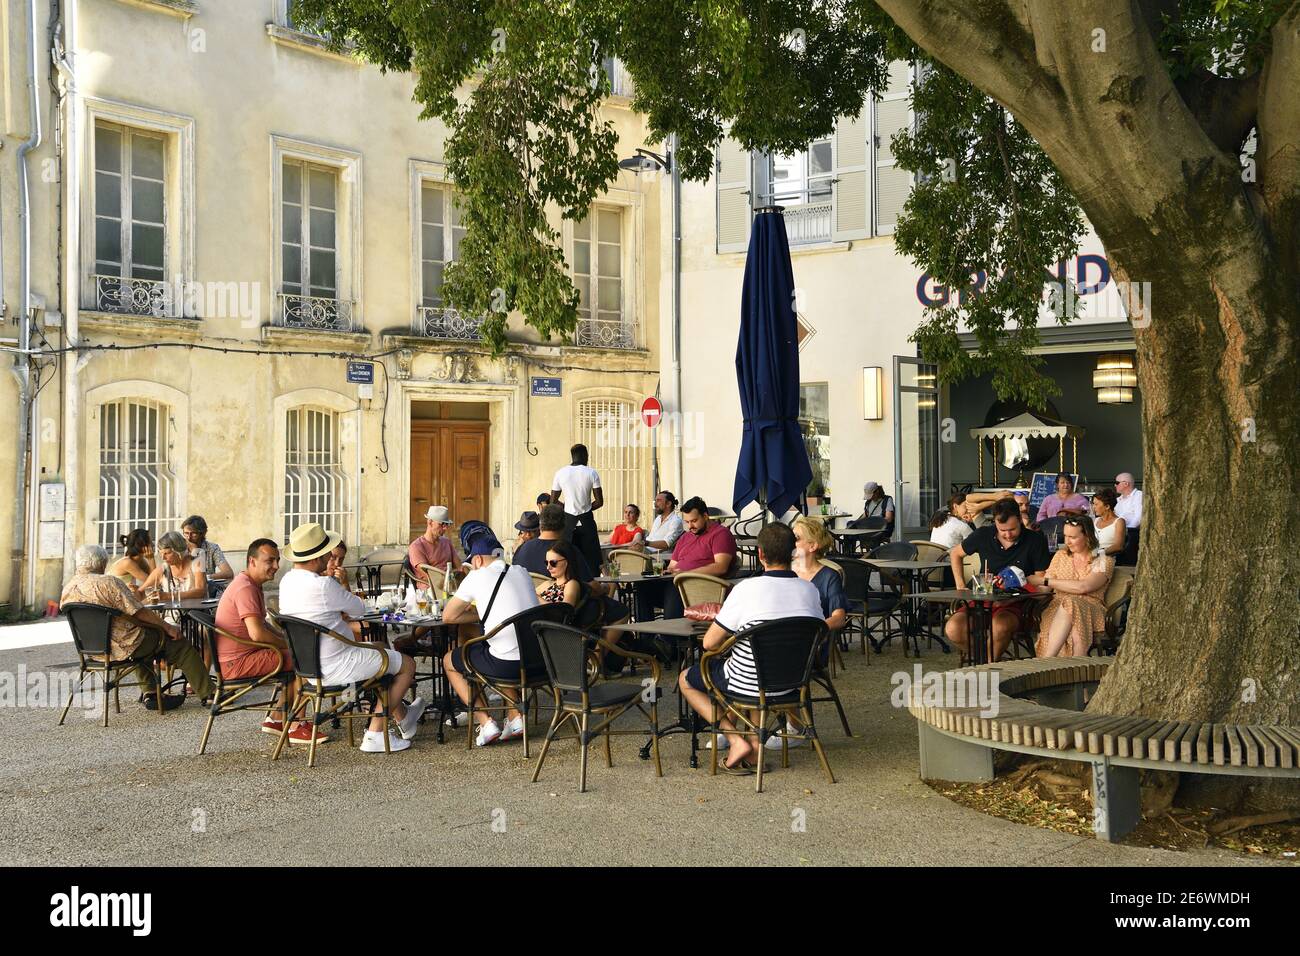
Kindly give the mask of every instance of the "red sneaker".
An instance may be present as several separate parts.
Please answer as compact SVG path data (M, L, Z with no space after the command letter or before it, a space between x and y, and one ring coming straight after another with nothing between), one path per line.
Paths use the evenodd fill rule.
M286 737L291 745L310 745L312 737L312 725L301 721L290 732ZM329 743L330 738L318 729L316 735L317 744Z
M261 732L278 736L283 732L283 722L268 719L263 721L260 727Z

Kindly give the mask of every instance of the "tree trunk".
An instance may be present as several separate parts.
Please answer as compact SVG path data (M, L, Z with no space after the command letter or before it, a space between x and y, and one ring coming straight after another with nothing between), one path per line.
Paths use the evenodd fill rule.
M1124 642L1089 711L1191 721L1300 725L1300 507L1295 499L1300 462L1300 2L1272 30L1272 53L1260 77L1242 81L1259 105L1253 120L1259 131L1256 184L1242 174L1235 147L1244 131L1236 118L1189 105L1172 81L1155 44L1144 6L1125 0L1092 0L1085 11L1068 4L965 3L960 0L877 0L918 44L1008 108L1039 142L1071 187L1104 244L1116 279L1151 291L1149 313L1130 295L1144 423L1144 510L1134 598ZM1296 802L1300 780L1253 788L1260 804Z

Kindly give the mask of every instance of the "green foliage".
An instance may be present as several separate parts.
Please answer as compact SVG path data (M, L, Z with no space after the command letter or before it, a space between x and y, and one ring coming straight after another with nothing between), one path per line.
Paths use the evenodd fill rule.
M414 70L423 115L447 126L445 158L461 193L466 231L459 260L446 270L444 298L471 313L492 310L485 332L495 350L505 347L505 310L517 310L543 334L565 334L574 327L577 298L548 209L575 220L618 175L615 133L599 109L609 84L599 67L603 57L619 56L636 81L634 108L646 115L654 136L677 135L676 161L684 178L703 180L712 175L714 147L725 131L748 148L790 152L833 130L837 117L860 114L865 99L884 87L888 61L901 58L925 66L926 81L913 94L919 125L895 138L892 151L919 179L894 233L898 248L937 279L959 290L980 272L988 276L983 291L929 311L913 338L927 357L942 364L947 379L988 372L1000 397L1040 401L1053 390L1034 357L1045 270L1074 253L1084 224L1078 204L1043 151L1011 116L955 73L933 63L870 0L298 0L296 13L385 70ZM1289 0L1187 0L1165 24L1160 46L1172 75L1186 75L1212 66L1222 72L1254 70L1267 47L1267 31ZM957 343L962 324L975 333L979 349L968 355Z

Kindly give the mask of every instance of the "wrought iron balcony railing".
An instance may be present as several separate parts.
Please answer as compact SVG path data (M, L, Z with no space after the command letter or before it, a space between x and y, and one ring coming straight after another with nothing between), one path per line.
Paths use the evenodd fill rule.
M181 317L181 312L174 298L172 285L164 280L153 280L98 274L91 276L93 283L92 301L88 305L88 310L115 314L158 317Z
M349 332L354 330L352 324L352 302L331 298L281 294L278 297L280 306L275 317L275 324L286 328Z
M435 339L453 341L478 341L482 339L482 317L469 315L453 308L435 307L418 307L412 328L415 335Z
M634 326L619 320L580 319L575 330L575 344L579 346L614 349L636 349Z
M784 206L784 216L789 244L800 244L830 241L832 237L832 203L828 201Z

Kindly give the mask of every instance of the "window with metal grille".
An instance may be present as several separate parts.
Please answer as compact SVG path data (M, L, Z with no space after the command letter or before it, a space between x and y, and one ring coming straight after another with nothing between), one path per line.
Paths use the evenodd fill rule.
M111 552L119 549L119 537L136 528L146 528L155 542L163 532L175 529L178 519L175 498L176 481L169 462L169 434L170 410L167 405L147 400L122 399L100 405L98 516L96 520L98 544Z
M605 504L595 515L599 531L609 531L621 520L623 506L630 502L638 504L644 517L649 512L644 464L645 429L631 402L603 399L580 402L578 408L578 434L576 441L585 445L589 452L589 464L599 473Z
M287 542L291 530L300 524L316 522L326 529L345 534L352 512L348 478L342 466L339 445L339 415L332 410L301 405L287 411L284 493L283 539Z

